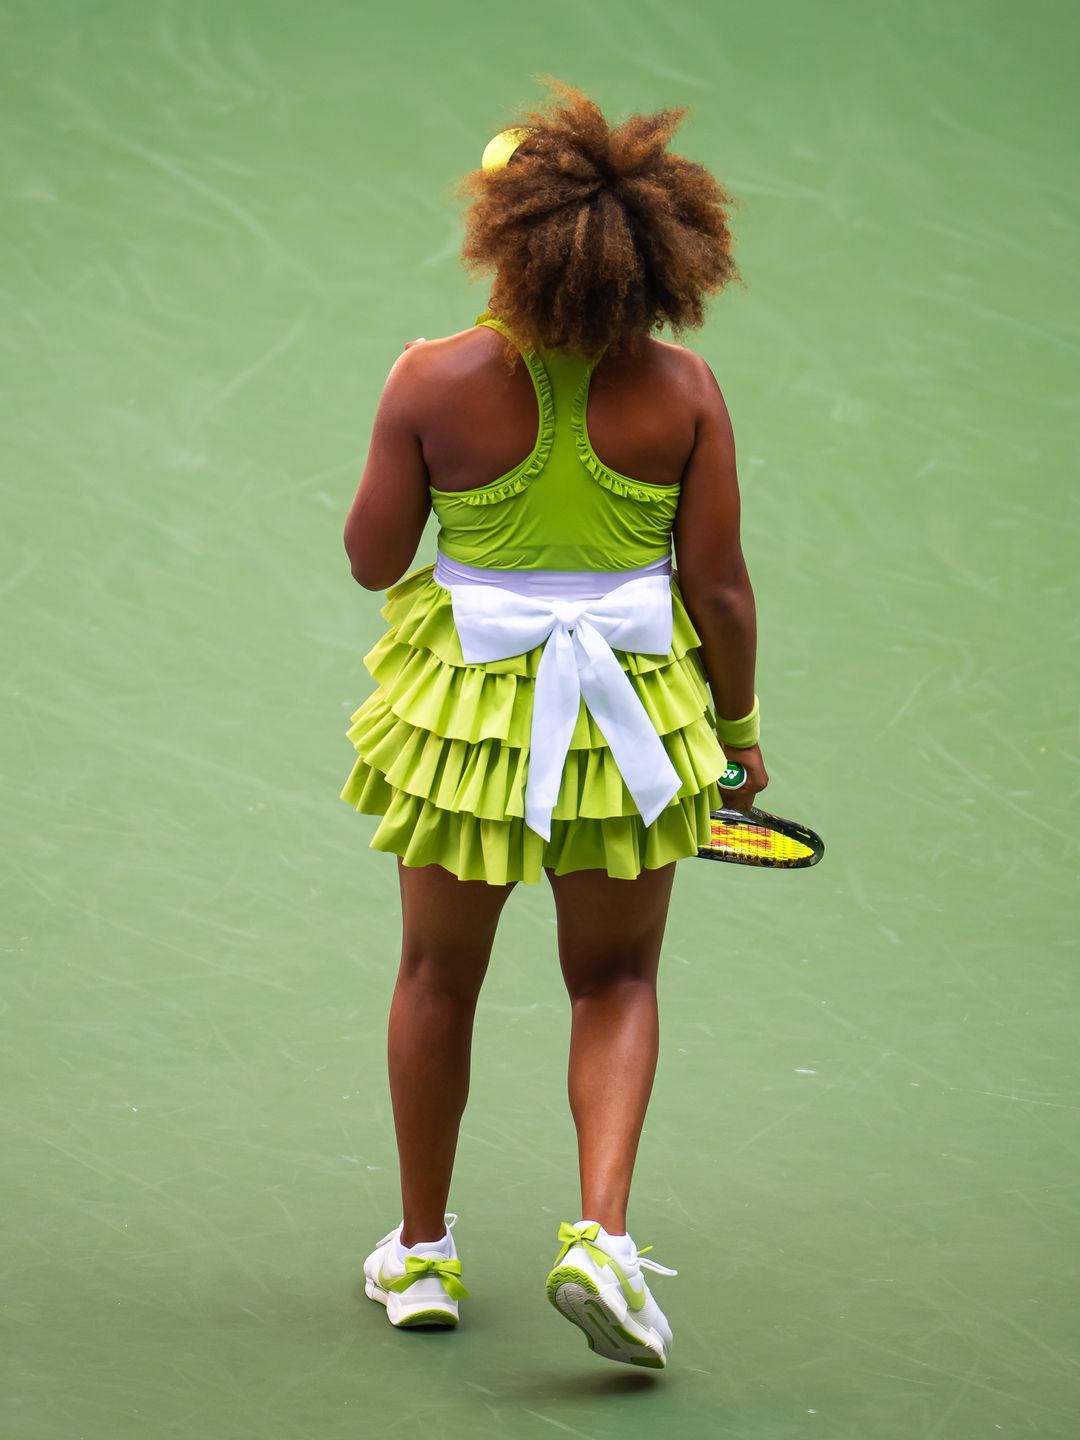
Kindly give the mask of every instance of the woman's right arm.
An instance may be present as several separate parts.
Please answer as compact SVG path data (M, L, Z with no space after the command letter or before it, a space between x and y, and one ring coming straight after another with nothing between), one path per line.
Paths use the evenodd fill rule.
M682 478L679 504L673 532L680 590L701 642L701 655L719 719L738 720L752 711L755 691L756 613L753 592L742 553L739 531L740 505L733 431L724 399L707 363L689 351L692 360L697 416L694 446ZM725 800L745 810L769 782L758 745L740 750L724 744L724 753L747 769L747 783L741 790L725 792Z
M417 379L421 352L408 346L393 366L378 404L363 475L345 523L344 543L356 582L371 590L383 590L397 582L413 562L430 508L427 470L416 422L417 396L423 394L422 382Z

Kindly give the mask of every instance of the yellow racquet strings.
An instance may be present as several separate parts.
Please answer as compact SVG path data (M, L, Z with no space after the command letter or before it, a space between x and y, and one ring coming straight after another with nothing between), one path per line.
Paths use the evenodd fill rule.
M714 818L711 822L711 846L729 853L785 861L802 859L814 852L808 845L764 827L734 826Z

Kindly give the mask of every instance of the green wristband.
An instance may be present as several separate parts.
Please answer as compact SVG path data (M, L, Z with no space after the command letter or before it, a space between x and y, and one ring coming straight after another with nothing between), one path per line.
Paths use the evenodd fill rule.
M722 746L737 749L749 748L758 744L760 736L760 718L758 697L755 693L753 708L748 715L738 720L730 720L718 719L716 723L716 734Z

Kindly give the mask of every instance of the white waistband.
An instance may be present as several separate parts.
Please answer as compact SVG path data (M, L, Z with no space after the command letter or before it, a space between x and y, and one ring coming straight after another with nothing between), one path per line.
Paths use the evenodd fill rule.
M655 726L612 649L665 656L671 649L673 624L669 558L626 572L496 571L469 566L440 555L433 577L449 591L463 658L467 664L482 664L509 658L543 646L535 684L525 805L526 824L547 841L567 756L582 699L604 736L616 764L646 824L651 824L682 786Z
M433 577L438 584L448 589L457 584L478 584L495 586L518 594L536 597L585 600L600 598L628 581L654 575L671 576L672 564L670 555L644 566L626 570L605 571L500 570L474 566L454 560L439 551Z

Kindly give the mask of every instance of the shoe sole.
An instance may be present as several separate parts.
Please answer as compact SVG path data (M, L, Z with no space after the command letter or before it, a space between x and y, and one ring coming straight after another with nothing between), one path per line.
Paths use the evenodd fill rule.
M573 1267L559 1267L552 1271L547 1280L547 1298L561 1315L582 1330L592 1351L613 1361L654 1369L665 1369L667 1361L664 1347L651 1330L638 1335L605 1301L594 1281L584 1272Z
M446 1328L458 1325L458 1315L450 1310L435 1307L412 1311L395 1320L389 1313L389 1293L376 1285L369 1279L365 1277L365 1292L368 1297L386 1308L388 1321L397 1328L434 1327Z

